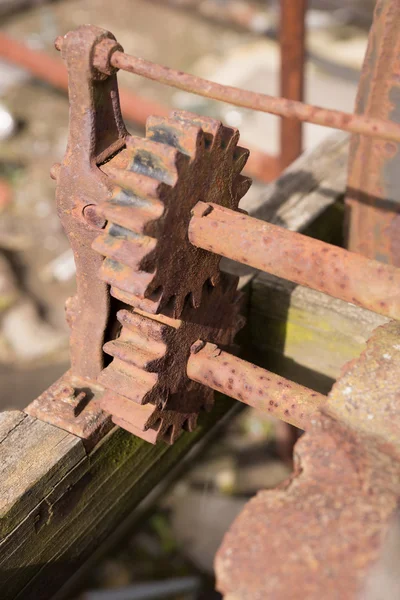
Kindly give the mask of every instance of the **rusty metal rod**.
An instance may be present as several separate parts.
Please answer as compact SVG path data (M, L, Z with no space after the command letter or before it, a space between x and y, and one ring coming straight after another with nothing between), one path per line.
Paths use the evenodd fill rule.
M307 430L318 414L319 408L326 400L325 396L287 379L223 351L216 345L199 341L192 346L192 351L187 364L187 374L190 379L223 393L263 412L269 413L274 416L301 429Z
M20 66L26 69L38 78L63 91L68 91L68 78L64 64L57 59L50 56L45 52L31 49L24 44L17 41L3 33L0 33L0 56L8 61ZM125 117L143 126L148 116L155 114L163 116L168 116L170 109L158 103L140 97L127 90L120 90L120 95L121 107Z
M280 95L290 100L303 101L304 97L305 35L305 19L308 0L280 0ZM280 128L280 160L281 168L284 169L292 163L302 152L302 134L303 126L302 122L296 119L282 118Z
M189 240L193 245L297 283L394 319L400 319L400 269L309 237L219 206L214 204L200 202L194 207L189 227Z
M147 60L116 51L111 58L112 66L185 91L238 106L283 117L297 119L303 122L308 122L323 126L371 136L393 141L400 141L400 125L384 120L327 109L284 98L274 97L220 84L157 64Z
M68 81L67 72L63 63L44 52L30 49L25 45L0 32L0 56L5 59L28 70L36 77L62 91L68 91ZM140 97L128 90L119 88L122 113L129 120L141 126L145 126L147 118L152 115L168 116L171 109L159 103ZM268 183L278 177L281 171L278 158L253 148L246 167L246 171L250 176Z

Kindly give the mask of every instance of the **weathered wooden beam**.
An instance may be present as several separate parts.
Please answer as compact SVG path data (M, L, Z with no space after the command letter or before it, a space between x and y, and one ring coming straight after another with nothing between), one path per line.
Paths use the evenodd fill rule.
M268 368L281 375L323 393L328 393L335 379L339 377L343 365L360 354L366 341L376 327L388 322L387 318L302 286L297 286L280 278L265 274L259 274L252 283L251 302L249 320L251 345L250 354L253 362Z
M204 415L199 428L192 434L184 433L173 447L162 444L154 446L118 428L109 433L94 450L86 454L80 439L53 426L40 422L17 411L2 418L9 423L2 430L0 452L3 468L1 472L1 498L8 491L0 516L2 531L0 546L0 597L4 600L19 598L26 600L51 597L74 573L115 527L171 469L177 462L226 412L234 402L220 396L212 413ZM37 437L39 429L42 435Z
M85 455L84 447L80 439L64 431L37 420L19 411L0 413L0 480L1 484L0 505L0 540L4 539L29 513L36 508L37 502L45 497Z
M245 201L241 203L251 216L260 219L279 225L293 231L305 232L314 222L321 215L341 197L343 197L346 185L347 165L349 146L349 135L343 132L336 132L324 140L315 148L304 153L293 163L283 173L276 181L266 186L265 191L249 203Z

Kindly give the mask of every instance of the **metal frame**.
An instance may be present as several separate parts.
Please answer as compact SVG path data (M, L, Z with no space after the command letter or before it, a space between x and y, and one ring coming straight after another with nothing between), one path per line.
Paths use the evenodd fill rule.
M162 306L156 303L151 309L146 297L151 276L140 271L140 283L132 297L130 279L133 272L130 267L125 275L118 261L102 279L97 275L103 259L92 248L111 258L127 257L132 265L132 252L138 252L143 259L147 250L128 241L114 251L108 247L107 235L98 237L108 218L102 211L101 198L112 190L112 180L104 176L96 166L111 158L126 142L127 133L121 120L115 74L120 69L193 93L288 118L289 130L295 119L392 141L400 141L400 126L385 120L320 108L284 98L276 98L218 84L125 54L111 34L87 25L56 40L56 48L62 51L69 70L72 108L69 146L62 166L55 166L52 172L58 183L59 211L76 256L77 264L78 294L69 308L72 371L62 382L69 388L71 375L82 381L74 384L81 407L68 415L65 410L66 400L58 385L56 392L46 393L29 407L30 414L64 427L93 441L110 426L106 416L95 418L90 411L96 403L80 396L85 381L99 381L116 390L124 386L122 373L103 376L104 357L103 350L110 308L106 283L112 284L111 293L120 300L150 312L157 312ZM400 317L399 297L397 293L400 277L399 270L348 251L249 217L214 203L199 202L192 208L187 233L182 233L194 247L235 260L393 318ZM142 423L142 435L153 442L158 438L145 433L154 426L155 418L152 412L135 409L114 395L106 395L106 401L98 400L112 415L117 404L121 413L113 416L115 422L140 435L134 423L138 420ZM322 403L312 390L299 389L296 393L307 402ZM242 361L236 374L237 379L246 379L253 366ZM204 376L200 382L232 396L229 384L212 385ZM252 386L236 395L241 401L252 404ZM199 365L207 351L197 348L190 362ZM283 382L266 370L264 375L268 381ZM247 191L249 183L244 177L239 198ZM282 412L281 419L293 422L293 416ZM241 152L240 165L245 163L248 154ZM181 303L179 310L173 317L178 318L184 307ZM196 336L185 341L189 346L196 340ZM81 421L92 424L87 432ZM102 116L99 121L97 110L101 104ZM130 419L126 416L130 410L135 414ZM174 255L167 253L173 266ZM149 390L155 384L149 378ZM80 421L78 429L75 422L78 415ZM300 90L297 79L295 94ZM195 331L201 341L201 330ZM82 106L86 116L82 121ZM171 441L177 436L174 430ZM59 400L60 408L54 410ZM180 367L185 372L184 362Z

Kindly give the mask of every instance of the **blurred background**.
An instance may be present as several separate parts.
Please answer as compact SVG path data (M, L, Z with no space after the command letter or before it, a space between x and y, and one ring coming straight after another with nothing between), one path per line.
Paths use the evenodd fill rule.
M110 29L128 53L223 83L275 95L279 93L279 50L277 40L280 4L272 0L117 0L113 3L102 0L0 0L0 391L0 410L24 407L68 368L68 332L64 317L64 300L74 293L74 261L57 216L54 197L55 185L48 175L52 165L62 160L68 132L68 95L15 63L20 59L16 50L13 61L3 59L10 54L10 44L5 35L25 45L25 63L30 51L45 53L62 64L53 44L55 38L86 22ZM139 527L136 523L110 555L95 563L85 585L70 597L97 600L155 598L220 598L213 589L212 560L226 529L249 497L261 488L273 487L289 475L292 464L282 451L282 432L275 423L247 408L225 426L223 435L203 453L200 462L187 461L191 469L150 508L148 503L142 510ZM374 4L373 0L310 0L307 16L307 51L305 100L313 104L352 112ZM270 153L279 151L278 118L206 100L126 73L119 73L119 85L154 103L208 115L240 129L243 145ZM327 129L307 124L304 129L304 147L309 150L330 133ZM256 178L245 203L258 196L269 183ZM143 125L126 121L131 132L142 136ZM162 591L156 586L163 581Z

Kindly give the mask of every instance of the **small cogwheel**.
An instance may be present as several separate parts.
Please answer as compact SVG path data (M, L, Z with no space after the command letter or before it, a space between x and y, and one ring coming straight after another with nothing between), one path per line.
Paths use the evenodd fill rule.
M237 277L221 273L219 285L204 284L200 307L194 308L188 300L184 306L180 319L173 318L172 310L164 309L163 314L152 315L139 309L118 311L117 317L122 327L118 338L105 344L104 351L114 358L101 374L98 381L107 389L102 402L102 408L112 414L115 423L153 443L160 439L173 443L183 429L193 431L196 426L198 413L202 410L212 410L214 391L187 378L186 367L192 346L197 341L212 342L224 347L231 346L235 335L245 322L240 313L242 295L236 291Z
M105 257L99 276L111 286L111 294L131 306L156 314L168 305L173 318L180 317L187 297L194 308L200 305L203 287L206 282L216 285L220 277L219 256L195 247L188 240L188 227L192 210L198 201L215 203L233 210L238 210L238 203L251 186L251 179L240 174L250 153L237 145L239 134L237 130L223 126L219 121L185 112L175 111L169 118L151 117L147 120L146 138L127 137L123 158L103 167L104 172L115 181L116 187L111 198L101 204L101 212L108 222L105 230L94 241L93 248Z

